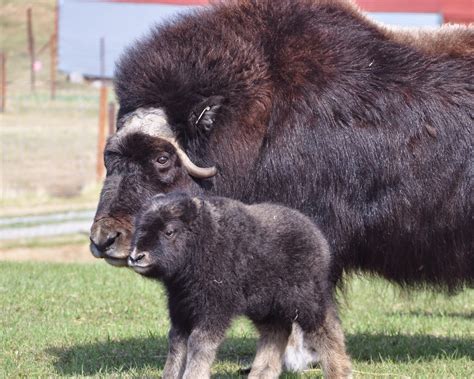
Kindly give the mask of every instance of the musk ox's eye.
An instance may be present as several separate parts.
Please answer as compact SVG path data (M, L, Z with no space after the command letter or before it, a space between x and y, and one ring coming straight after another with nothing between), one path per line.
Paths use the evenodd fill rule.
M175 231L173 230L166 230L165 233L166 237L170 238L170 237L174 235Z
M157 160L157 162L161 165L163 165L167 163L169 159L168 157L163 155L164 156L160 156Z

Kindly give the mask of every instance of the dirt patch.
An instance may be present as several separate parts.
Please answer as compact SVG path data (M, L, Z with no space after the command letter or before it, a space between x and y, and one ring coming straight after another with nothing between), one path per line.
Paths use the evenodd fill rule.
M0 260L9 261L33 261L56 262L61 262L65 263L70 262L93 262L98 260L92 256L87 246L79 245L66 245L64 246L60 246L36 248L23 248L25 247L18 248L0 249Z

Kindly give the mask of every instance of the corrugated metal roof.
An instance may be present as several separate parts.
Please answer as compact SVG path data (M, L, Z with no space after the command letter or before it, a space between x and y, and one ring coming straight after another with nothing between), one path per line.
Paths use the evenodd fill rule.
M88 76L96 77L100 76L100 39L104 36L105 44L105 77L112 77L115 62L123 51L125 47L149 31L152 26L173 18L180 14L190 11L196 7L192 6L161 4L133 4L78 0L59 0L59 48L58 52L59 58L59 70L68 73L76 72Z
M474 21L474 0L357 0L357 2L360 6L363 9L370 12L392 12L425 13L438 13L442 14L444 22L459 22L466 23Z
M442 15L438 13L422 13L412 12L408 13L394 12L370 12L369 16L380 23L393 26L402 27L436 27L441 25L443 21Z

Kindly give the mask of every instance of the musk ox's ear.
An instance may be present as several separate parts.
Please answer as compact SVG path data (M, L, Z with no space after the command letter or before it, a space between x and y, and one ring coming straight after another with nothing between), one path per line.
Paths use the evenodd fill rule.
M182 217L183 221L187 222L188 223L192 222L197 216L199 211L200 203L196 202L195 198L188 198L184 205L185 210Z
M183 222L188 222L192 221L197 215L197 207L190 195L184 192L173 192L175 193L170 193L164 196L160 196L158 195L153 198L153 202L155 205L155 209L165 213L172 218L180 218Z
M212 96L205 99L196 105L191 112L189 119L190 126L206 132L211 131L215 122L216 117L219 113L219 110L222 106L224 102L224 97L220 96Z
M143 207L145 208L147 208L152 209L150 208L156 209L166 198L166 194L160 193L159 193L155 195L148 201L148 204Z
M178 193L175 195L170 195L174 197L170 205L169 210L175 217L179 217L183 222L188 223L192 222L196 218L198 214L198 207L193 198L185 193Z

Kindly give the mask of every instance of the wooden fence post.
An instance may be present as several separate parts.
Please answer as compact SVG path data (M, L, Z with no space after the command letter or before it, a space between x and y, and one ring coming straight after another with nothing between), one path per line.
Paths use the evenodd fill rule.
M57 35L53 34L50 39L50 96L52 100L54 100L56 96L56 53L57 55L56 48L56 36Z
M115 103L113 102L109 102L108 111L108 119L109 131L109 135L110 135L114 134L115 130L115 117L116 119L115 110Z
M54 30L52 38L52 42L51 53L52 54L51 61L51 99L56 99L56 91L57 79L56 79L58 59L58 49L59 27L59 0L56 0L54 10Z
M98 139L97 162L97 167L96 171L97 175L97 181L102 181L104 174L104 169L103 154L105 146L106 135L107 121L107 99L108 95L107 92L107 88L104 84L100 89L99 112L99 120Z
M33 32L32 19L32 9L28 7L27 12L27 26L28 46L28 50L30 58L30 79L31 91L34 92L35 90L35 66L34 68L35 62L35 44Z
M106 132L107 124L106 126L107 112L107 100L108 96L107 92L107 88L105 84L105 39L102 37L100 40L100 68L101 84L100 88L99 111L99 120L98 139L97 162L96 170L97 176L97 181L101 181L104 175L104 169L103 154L105 146Z
M5 112L6 106L7 81L6 58L6 53L4 52L0 52L0 87L1 89L0 94L1 98L0 103L0 112Z

